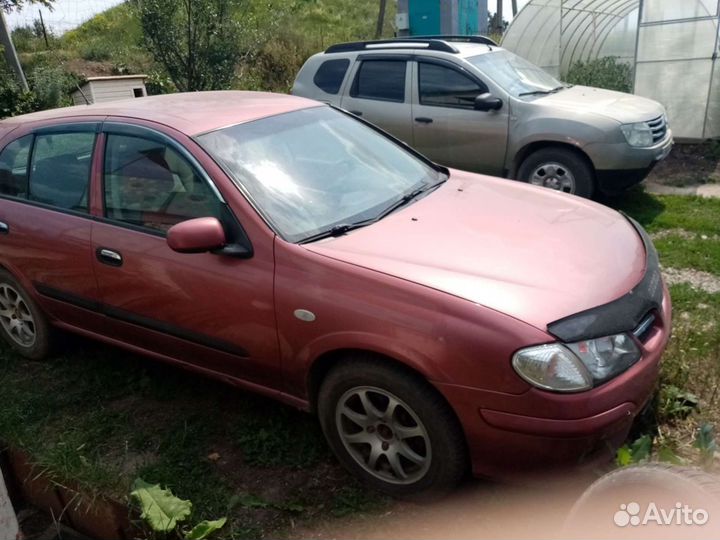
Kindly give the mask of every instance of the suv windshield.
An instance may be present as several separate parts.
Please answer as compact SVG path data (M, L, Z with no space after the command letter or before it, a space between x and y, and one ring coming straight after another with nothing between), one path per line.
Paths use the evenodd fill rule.
M499 50L467 58L467 60L499 85L510 94L516 97L538 93L550 93L564 87L563 83L556 79L541 68L506 50Z
M327 107L317 107L283 114L218 130L198 137L200 144L222 165L254 204L256 208L284 239L293 242L302 242L370 223L442 181L444 177L426 163L375 130L344 114Z

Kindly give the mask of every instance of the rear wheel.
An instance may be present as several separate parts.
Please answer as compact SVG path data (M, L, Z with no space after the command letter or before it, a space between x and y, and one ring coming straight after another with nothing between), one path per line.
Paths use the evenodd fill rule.
M0 269L0 331L5 340L10 346L24 357L35 360L41 359L47 356L50 348L50 330L45 317L30 296L12 275Z
M321 386L318 399L320 421L327 440L342 464L352 473L372 487L397 497L421 500L438 497L453 488L467 471L467 458L463 434L455 415L445 401L431 385L415 374L377 358L357 356L343 363L329 373Z
M523 162L518 171L518 179L535 185L591 199L595 190L595 180L593 170L587 160L573 151L564 148L551 147L541 149L529 155Z

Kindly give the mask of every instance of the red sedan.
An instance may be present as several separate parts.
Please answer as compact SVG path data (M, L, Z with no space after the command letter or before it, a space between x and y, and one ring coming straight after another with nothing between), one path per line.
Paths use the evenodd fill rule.
M375 487L398 496L425 496L450 489L470 467L476 475L498 477L601 459L621 443L653 391L670 328L670 300L660 274L656 252L642 228L626 216L592 202L531 186L452 170L434 164L371 125L331 107L301 98L261 93L221 92L172 95L42 112L0 121L0 325L6 341L27 358L43 358L49 351L54 328L72 331L170 362L317 413L330 445L345 467Z

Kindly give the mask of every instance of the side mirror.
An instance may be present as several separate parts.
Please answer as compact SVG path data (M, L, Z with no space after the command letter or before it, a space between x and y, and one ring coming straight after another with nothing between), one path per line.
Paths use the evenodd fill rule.
M169 247L173 250L180 253L199 253L206 252L223 248L226 244L226 236L222 225L215 217L203 217L184 221L173 226L168 230L166 240Z
M489 93L479 94L475 99L474 104L474 110L485 111L498 110L503 107L503 100L499 98L493 96Z

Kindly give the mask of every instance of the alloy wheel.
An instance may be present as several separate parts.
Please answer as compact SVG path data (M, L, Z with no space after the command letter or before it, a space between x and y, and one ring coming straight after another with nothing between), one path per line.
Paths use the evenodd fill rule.
M22 347L32 347L36 339L36 324L27 303L16 289L7 283L0 284L0 323L10 338Z
M421 479L429 469L432 458L430 440L426 429L416 413L405 403L396 396L385 390L375 387L365 386L353 388L344 393L337 404L335 417L337 430L344 447L360 467L373 476L386 482L397 484L411 484Z

